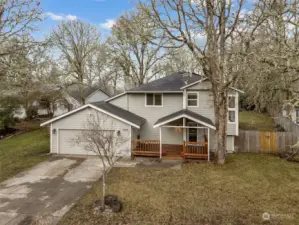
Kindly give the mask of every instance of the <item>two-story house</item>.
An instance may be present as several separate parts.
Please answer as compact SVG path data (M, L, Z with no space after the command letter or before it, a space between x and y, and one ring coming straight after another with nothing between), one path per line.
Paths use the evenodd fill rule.
M114 130L117 135L122 135L129 140L123 146L119 153L121 155L159 156L171 154L184 154L191 157L209 159L211 151L215 151L215 119L213 97L209 80L200 75L179 72L126 91L116 96L110 98L104 101L90 103L46 122L41 126L50 125L51 133L51 153L64 154L91 154L86 151L82 145L73 143L74 137L78 136L82 130L87 129L86 122L90 117L96 114L109 120L102 129ZM240 90L231 87L228 102L227 137L227 151L230 152L234 151L234 137L238 135L239 131L238 126L238 107Z

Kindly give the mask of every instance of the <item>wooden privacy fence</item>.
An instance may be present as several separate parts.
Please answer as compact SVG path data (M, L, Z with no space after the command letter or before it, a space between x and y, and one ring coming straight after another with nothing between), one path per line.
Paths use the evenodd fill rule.
M258 152L267 153L275 153L283 151L289 149L291 145L295 144L297 141L299 136L295 133L291 132L265 132L253 131L249 131L240 130L239 135L235 140L235 147L237 152L253 152L260 153Z

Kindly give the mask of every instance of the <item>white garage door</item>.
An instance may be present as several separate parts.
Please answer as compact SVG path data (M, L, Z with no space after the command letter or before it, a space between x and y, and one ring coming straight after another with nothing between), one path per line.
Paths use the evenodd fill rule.
M67 154L86 155L95 155L94 153L90 151L86 151L84 147L84 143L79 143L75 140L82 135L82 130L67 130L61 129L63 130L59 130L59 153L62 154Z

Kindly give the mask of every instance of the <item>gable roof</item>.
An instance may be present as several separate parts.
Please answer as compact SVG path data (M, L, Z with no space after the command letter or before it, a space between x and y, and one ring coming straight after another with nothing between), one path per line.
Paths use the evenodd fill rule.
M191 73L181 72L177 72L165 77L158 79L146 84L144 84L138 87L126 91L127 93L142 92L182 92L181 87L199 80L203 77L202 76L194 73L190 74Z
M141 126L145 121L145 119L133 113L126 110L104 101L99 101L101 102L97 102L91 103L91 104L101 109L114 115L124 119L136 125Z
M145 119L135 114L106 102L102 101L100 102L90 103L71 111L54 118L43 123L39 126L44 126L64 118L77 112L89 107L99 111L108 115L114 118L124 122L139 129L141 125L145 122Z
M73 85L69 87L68 87L66 91L69 95L79 102L81 102L81 94L79 89L77 85ZM83 94L84 92L84 97L86 98L93 94L94 92L99 91L103 92L105 94L109 97L111 96L99 88L97 87L84 87Z
M187 109L183 109L173 113L161 118L154 124L154 128L161 126L170 122L184 117L192 120L210 128L215 130L216 128L212 121L210 119L203 116L199 114L194 112Z
M205 79L195 81L195 82L187 84L186 85L181 87L180 89L182 89L182 90L197 84L208 79L209 78L203 78ZM243 93L245 92L241 90L233 87L228 87L231 89L241 93Z

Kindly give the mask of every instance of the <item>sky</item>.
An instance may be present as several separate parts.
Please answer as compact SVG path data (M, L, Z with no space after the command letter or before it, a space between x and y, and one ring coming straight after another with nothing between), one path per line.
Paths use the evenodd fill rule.
M61 21L74 20L79 19L91 23L95 26L99 28L104 35L110 32L109 30L119 16L127 10L133 9L133 5L132 0L41 0L40 4L45 14L45 19L42 23L38 25L38 31L35 35L37 39L43 39L45 35L48 35L53 27Z

